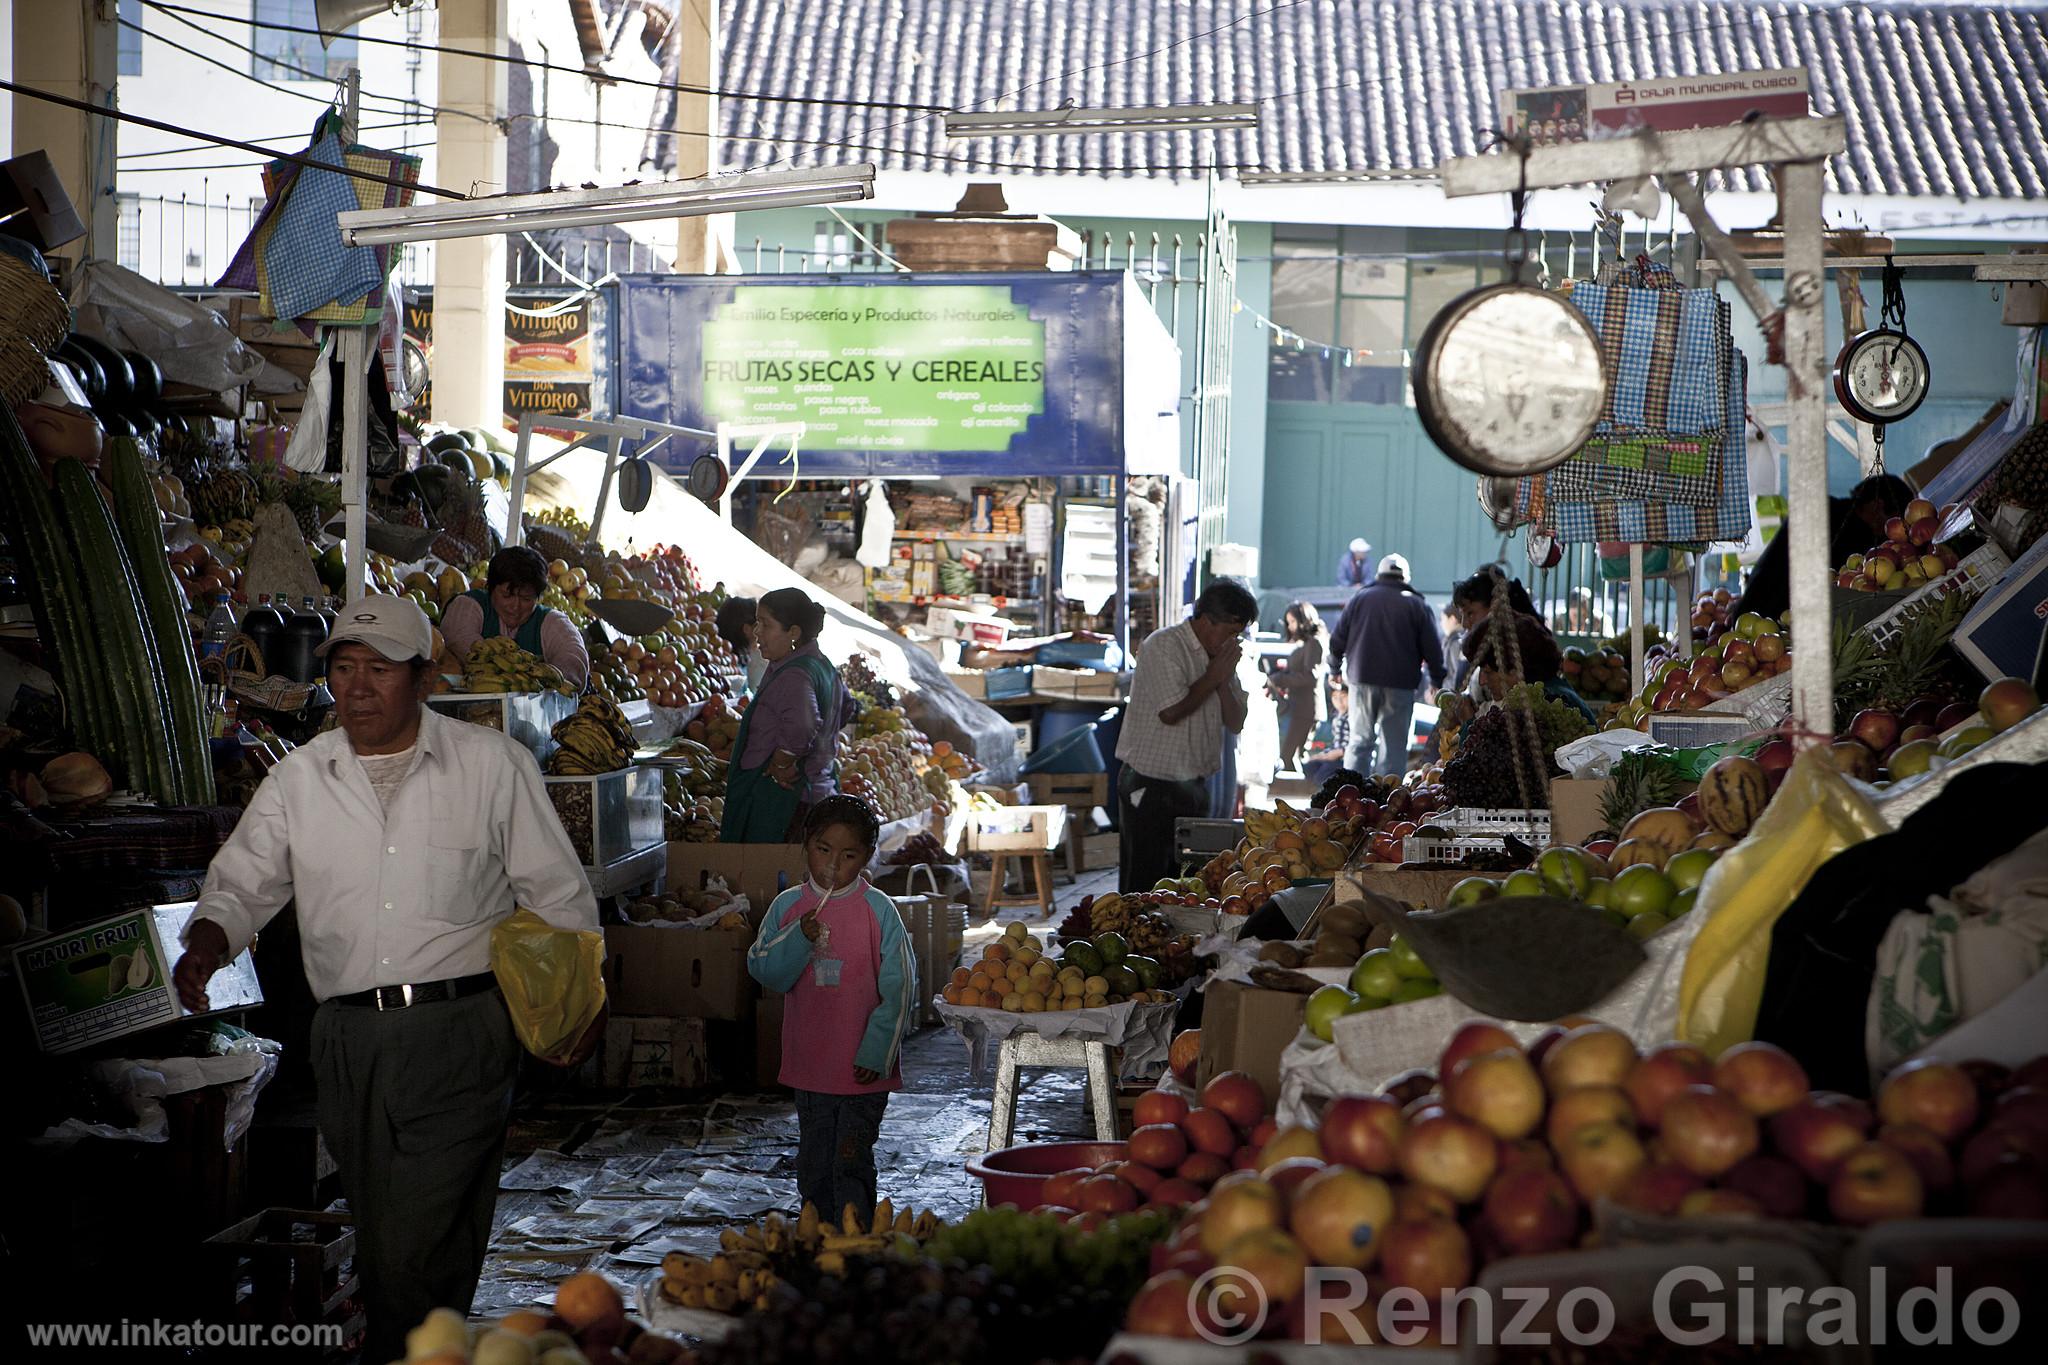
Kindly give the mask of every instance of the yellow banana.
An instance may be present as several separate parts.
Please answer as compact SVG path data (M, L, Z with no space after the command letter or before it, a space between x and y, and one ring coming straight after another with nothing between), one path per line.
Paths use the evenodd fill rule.
M915 1217L913 1210L906 1208L897 1213L893 1225L893 1229L896 1233L914 1235Z
M849 1202L843 1208L840 1220L840 1225L845 1235L853 1235L861 1233L867 1227L867 1220L863 1218L860 1210Z
M887 1238L873 1234L857 1234L825 1238L823 1244L823 1252L860 1255L877 1253L887 1247Z
M815 1260L816 1266L822 1273L843 1276L846 1270L845 1255L835 1251L819 1252Z
M891 1199L883 1198L877 1204L868 1228L872 1234L881 1234L890 1231L894 1220L894 1211Z

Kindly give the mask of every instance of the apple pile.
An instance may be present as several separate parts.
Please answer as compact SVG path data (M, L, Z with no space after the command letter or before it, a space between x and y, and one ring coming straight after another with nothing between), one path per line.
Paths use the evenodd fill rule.
M687 1365L698 1358L677 1340L644 1329L627 1314L623 1296L606 1278L594 1272L579 1272L558 1283L552 1313L520 1308L491 1322L470 1323L461 1311L444 1307L432 1309L406 1336L406 1365Z
M1603 647L1590 651L1570 646L1564 650L1561 671L1565 681L1587 701L1596 703L1625 700L1631 691L1627 655L1616 650Z
M1974 706L1966 702L1941 703L1938 699L1920 698L1899 711L1877 706L1859 711L1829 749L1829 761L1846 775L1865 781L1899 781L1924 773L1941 761L1957 759L2040 710L2040 698L2026 680L2005 676L1985 686Z
M1909 501L1902 515L1887 520L1884 541L1861 554L1850 554L1837 572L1836 586L1864 592L1909 591L1936 580L1957 567L1960 558L1948 544L1935 542L1945 515L1926 499Z
M1478 875L1460 880L1447 894L1445 909L1500 898L1544 896L1578 902L1599 913L1638 940L1646 939L1693 909L1701 882L1732 839L1713 830L1699 830L1682 844L1677 843L1682 826L1670 816L1645 811L1625 828L1622 841L1593 841L1606 855L1567 845L1545 849L1534 867L1515 871L1500 881ZM1649 815L1659 815L1655 821L1639 825Z
M1727 1219L1816 1218L1854 1227L1933 1214L2048 1219L2048 1056L2010 1072L1989 1063L1908 1062L1885 1077L1873 1105L1841 1094L1813 1092L1797 1059L1767 1042L1739 1044L1715 1060L1688 1044L1666 1043L1641 1053L1627 1035L1597 1022L1564 1021L1524 1047L1496 1023L1474 1019L1454 1033L1434 1073L1410 1073L1378 1095L1334 1099L1316 1129L1278 1128L1249 1161L1238 1154L1154 1255L1155 1274L1130 1304L1126 1330L1183 1339L1196 1336L1194 1278L1219 1265L1256 1280L1275 1309L1266 1326L1271 1335L1304 1339L1301 1293L1310 1266L1370 1270L1373 1291L1411 1287L1431 1301L1472 1283L1481 1264L1586 1245L1596 1204L1604 1200L1642 1213Z
M1443 990L1433 971L1401 934L1396 933L1386 947L1370 949L1359 956L1345 985L1324 985L1311 994L1304 1008L1304 1027L1321 1041L1332 1041L1335 1018L1348 1014L1367 1012L1436 996Z

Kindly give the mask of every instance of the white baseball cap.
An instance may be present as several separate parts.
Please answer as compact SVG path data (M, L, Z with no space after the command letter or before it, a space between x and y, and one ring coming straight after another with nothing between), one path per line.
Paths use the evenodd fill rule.
M343 643L356 642L368 645L388 660L399 662L433 658L432 629L423 611L409 598L373 593L348 604L338 612L331 634L316 652L321 658Z
M1376 576L1384 578L1396 578L1406 582L1409 578L1410 572L1409 566L1405 558L1396 553L1390 553L1380 560Z
M1349 549L1352 554L1362 556L1368 553L1370 549L1369 544L1363 537L1352 539L1349 545Z

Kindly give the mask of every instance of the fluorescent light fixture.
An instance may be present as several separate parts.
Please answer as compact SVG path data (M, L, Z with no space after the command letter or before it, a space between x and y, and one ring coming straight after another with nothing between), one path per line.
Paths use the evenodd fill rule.
M1437 171L1433 168L1408 169L1404 168L1364 168L1355 170L1305 171L1241 171L1235 176L1241 185L1256 187L1360 183L1428 181L1436 179Z
M600 226L636 221L872 199L874 192L875 165L860 162L854 165L671 182L660 182L596 190L569 190L498 196L406 208L343 212L337 215L343 241L353 247L549 229Z
M1257 128L1259 120L1257 104L1180 105L1119 108L1063 108L1037 111L949 112L939 115L945 136L956 139L1010 135L1019 136L1157 132L1210 131Z

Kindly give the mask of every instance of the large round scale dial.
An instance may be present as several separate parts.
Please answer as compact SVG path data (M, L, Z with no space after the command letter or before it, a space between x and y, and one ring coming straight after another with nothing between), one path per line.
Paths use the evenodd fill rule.
M1920 406L1930 388L1931 368L1923 348L1904 331L1882 328L1864 332L1848 341L1838 358L1833 373L1836 396L1855 419L1872 424L1895 423L1909 416Z

